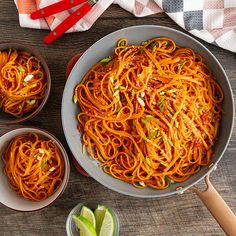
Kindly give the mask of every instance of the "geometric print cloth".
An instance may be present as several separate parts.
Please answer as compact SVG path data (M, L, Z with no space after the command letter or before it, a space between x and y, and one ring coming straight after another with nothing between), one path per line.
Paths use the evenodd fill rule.
M71 28L68 32L87 31L105 10L112 4L117 4L124 9L130 12L137 17L142 17L153 14L164 12L175 22L184 29L195 36L232 52L236 52L236 0L99 0L87 14ZM32 20L30 17L30 13L38 9L59 1L57 0L14 0L19 13L19 22L21 27L44 29L52 30L66 18L75 10L80 6L76 7L39 20Z

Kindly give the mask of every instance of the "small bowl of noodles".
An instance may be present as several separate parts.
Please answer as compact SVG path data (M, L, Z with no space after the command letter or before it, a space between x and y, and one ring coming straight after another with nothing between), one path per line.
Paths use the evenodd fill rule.
M0 123L9 124L14 124L24 122L31 119L41 111L47 100L50 92L51 84L51 78L49 69L45 60L38 51L17 41L0 42Z
M20 211L33 211L41 209L53 203L64 191L69 180L70 168L68 157L64 148L57 138L46 131L36 128L18 128L7 133L0 137L0 190L0 202L4 205L12 209Z

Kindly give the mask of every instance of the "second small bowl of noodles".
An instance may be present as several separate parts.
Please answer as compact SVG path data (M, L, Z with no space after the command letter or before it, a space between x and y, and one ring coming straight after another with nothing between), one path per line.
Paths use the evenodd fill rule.
M53 203L64 191L68 182L70 171L70 167L67 154L64 148L57 138L46 131L36 128L18 128L7 133L0 137L0 154L1 158L0 163L0 183L1 189L0 202L9 208L20 211L32 211L41 209Z
M14 124L24 122L31 119L39 113L47 101L50 92L51 84L51 78L49 69L45 60L37 50L27 45L27 46L18 41L8 41L4 42L0 42L0 123L9 124Z

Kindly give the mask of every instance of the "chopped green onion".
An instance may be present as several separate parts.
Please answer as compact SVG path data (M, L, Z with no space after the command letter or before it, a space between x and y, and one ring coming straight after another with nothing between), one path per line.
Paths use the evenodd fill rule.
M153 116L151 115L146 115L146 120L149 121L153 119Z
M52 167L48 170L51 172L53 172L55 169L55 167Z
M118 46L125 46L125 41L120 41Z
M115 90L119 89L120 85L120 83L119 83L114 87L114 91Z
M177 120L175 120L175 127L178 128L179 126L179 124Z
M160 111L163 112L165 108L163 103L161 103L160 106Z
M17 69L18 69L20 73L24 73L25 71L23 67L22 66L18 66Z
M141 122L144 124L148 123L147 122L147 120L145 119L141 119Z
M168 167L168 164L164 162L161 162L161 165L165 166L163 167Z
M170 177L166 176L165 176L165 180L168 184L169 187L173 182L174 184L174 182Z
M27 86L28 84L28 82L23 82L24 86Z
M119 90L116 90L113 95L113 97L118 97L119 95Z
M184 60L181 62L182 63L178 65L178 70L181 70L184 65L184 64L188 61Z
M41 167L43 171L46 167L47 165L47 160L46 160L42 163Z
M157 46L155 45L152 50L152 53L156 53L155 52L157 48ZM159 75L159 72L158 73Z
M156 46L156 45L153 41L150 45L152 48Z
M114 83L114 78L115 77L111 76L109 78L112 84Z
M147 156L145 160L148 165L151 166L151 162L149 158Z
M112 57L110 56L105 58L104 58L99 62L106 63L108 62L111 61Z
M200 113L204 110L204 107L202 106L198 109Z
M34 99L30 100L27 100L26 102L28 103L26 104L33 105L36 103L36 100Z
M143 54L144 52L144 48L140 48L140 53Z
M37 157L37 160L40 161L41 161L42 158L41 157Z
M159 136L160 135L160 131L158 130L150 130L150 133L151 139L156 139L158 135Z
M76 104L78 100L78 98L76 94L73 96L73 102Z
M118 113L122 110L121 109L120 107L118 108L117 108L115 112Z
M167 142L170 144L168 145L174 146L173 142L171 140L167 139Z
M167 91L168 93L172 93L176 92L176 89L172 89Z
M163 95L160 100L155 103L159 105L162 104L165 98Z
M158 94L163 95L166 93L163 91L162 91Z

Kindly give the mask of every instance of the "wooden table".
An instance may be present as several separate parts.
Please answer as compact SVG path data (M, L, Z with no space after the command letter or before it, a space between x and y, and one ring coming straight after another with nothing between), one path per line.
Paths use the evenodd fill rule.
M68 186L64 194L51 206L37 212L22 213L11 210L0 204L0 236L24 236L65 235L65 224L67 216L72 208L78 203L92 198L108 204L115 208L118 214L120 222L120 236L130 236L179 235L184 236L191 235L225 235L221 229L195 194L189 191L174 197L162 199L139 199L122 195L106 188L91 178L85 177L78 173L71 163L71 174ZM70 154L62 129L60 113L62 94L65 83L65 73L67 64L76 52L81 52L85 50L92 44L102 37L114 31L128 26L146 24L152 24L172 27L184 31L164 14L141 18L135 17L116 6L110 7L88 32L69 34L64 36L51 46L45 46L41 41L48 31L20 28L17 13L13 0L6 0L0 2L0 40L18 39L39 49L48 62L52 77L52 91L48 102L42 111L30 124L46 129L56 135L62 142ZM233 211L236 212L236 130L234 129L233 136L225 154L217 169L211 176L211 181ZM223 65L230 80L235 95L236 93L236 56L232 53L203 42L206 47L210 49ZM6 126L0 125L0 135L19 126Z

